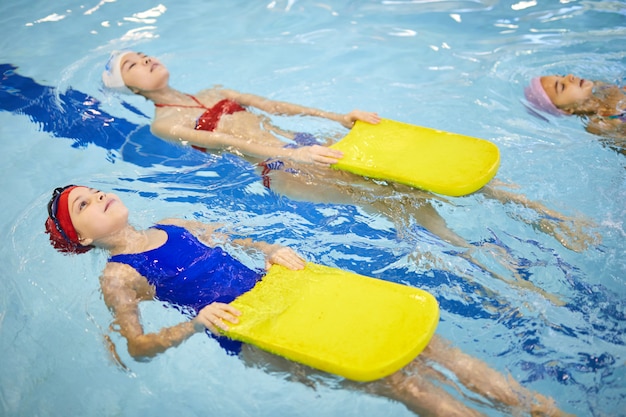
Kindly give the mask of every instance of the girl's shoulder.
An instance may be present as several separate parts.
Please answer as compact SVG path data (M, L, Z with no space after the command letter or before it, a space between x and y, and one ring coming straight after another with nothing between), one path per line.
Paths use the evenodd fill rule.
M156 222L154 227L158 227L159 225L164 226L177 226L183 228L188 228L191 221L187 220L178 218L166 218Z
M202 90L196 94L196 97L202 101L215 103L224 99L236 100L244 94L235 90L225 88L220 85L208 89Z
M115 262L108 262L104 269L100 279L100 285L105 302L110 307L118 307L122 305L130 303L134 304L142 300L149 300L154 298L154 289L149 283L147 279L140 274L133 268L126 264Z
M145 280L134 268L127 264L119 262L110 259L105 266L100 277L100 284L103 289L110 288L118 288L130 286L135 282Z

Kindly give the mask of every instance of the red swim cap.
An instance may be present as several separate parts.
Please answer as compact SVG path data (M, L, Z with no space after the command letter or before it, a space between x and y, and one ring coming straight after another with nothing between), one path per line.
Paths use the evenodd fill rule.
M53 247L61 252L68 253L83 253L89 251L94 246L84 246L80 244L77 233L72 223L69 211L69 207L68 198L71 191L78 186L74 185L68 185L68 186L56 188L48 205L48 212L49 216L45 224L46 231L50 236L50 240Z

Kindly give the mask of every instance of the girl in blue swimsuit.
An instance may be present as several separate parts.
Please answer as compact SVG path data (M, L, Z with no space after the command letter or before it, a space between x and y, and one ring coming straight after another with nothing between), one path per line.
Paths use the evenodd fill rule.
M228 303L251 288L263 277L263 272L250 269L215 244L223 240L214 227L199 222L176 219L165 220L147 230L137 230L128 223L128 210L116 195L81 186L68 186L55 190L49 203L46 230L55 249L68 253L83 253L95 247L105 249L110 255L100 280L104 301L113 313L117 330L126 338L129 352L134 358L148 358L180 344L195 333L209 331L214 334L228 329L228 323L237 323L240 313ZM345 380L339 383L346 387L397 400L419 415L446 416L476 416L480 414L459 401L438 385L441 381L441 373L430 368L432 361L453 371L461 383L484 397L484 404L493 402L512 411L523 410L532 411L533 415L556 416L564 415L548 398L525 389L515 381L490 368L484 363L462 352L435 336L420 356L400 371L382 379L367 383L357 383ZM188 314L189 320L153 333L144 333L139 314L139 302L155 299L163 301ZM243 239L229 243L258 251L264 255L267 269L271 264L279 264L293 270L304 268L305 262L297 253L287 247ZM228 340L220 339L222 346L249 361L268 355L249 345L240 346L227 344ZM283 368L290 369L295 365L284 359ZM436 375L437 385L428 380L427 375ZM273 357L272 363L282 362Z

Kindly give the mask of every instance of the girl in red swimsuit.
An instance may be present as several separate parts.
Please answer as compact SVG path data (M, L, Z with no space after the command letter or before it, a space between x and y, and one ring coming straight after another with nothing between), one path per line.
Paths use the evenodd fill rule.
M156 59L139 52L121 51L112 54L101 77L107 88L141 95L155 104L155 114L151 127L151 132L160 138L214 152L233 152L258 165L265 185L269 185L270 177L272 189L293 199L327 203L356 204L388 216L391 221L403 224L414 219L424 227L444 240L456 246L472 249L471 245L449 228L430 203L433 195L397 185L379 187L365 178L329 168L343 156L341 152L307 139L302 141L303 135L285 131L275 126L261 112L273 115L303 115L324 118L335 121L349 129L358 120L375 124L381 120L376 113L354 110L346 114L339 114L279 101L269 100L262 97L221 88L211 88L190 96L169 86L169 71ZM545 230L566 246L575 250L584 250L595 238L581 231L584 226L578 219L568 218L524 197L499 187L487 185L481 192L485 196L506 203L514 202L537 211L539 220L527 220L539 230ZM397 199L398 192L406 197ZM408 203L398 203L407 198Z
M357 119L370 123L378 123L381 118L375 113L356 110L344 115L288 103L270 100L254 95L218 88L203 90L194 96L180 92L169 86L169 72L157 59L138 52L121 51L113 53L106 66L103 75L103 83L110 88L141 95L155 103L156 113L150 129L157 137L215 151L234 150L257 162L270 158L274 158L328 167L342 157L342 153L321 145L314 145L284 148L286 142L278 137L283 136L287 141L293 138L293 133L283 131L271 125L266 117L246 110L246 108L254 108L270 114L285 115L305 115L326 118L340 123L347 128L351 128Z

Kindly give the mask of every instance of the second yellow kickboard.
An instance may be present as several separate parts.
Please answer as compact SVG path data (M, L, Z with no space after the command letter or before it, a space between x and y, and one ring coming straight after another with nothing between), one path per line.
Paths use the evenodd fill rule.
M344 157L332 167L372 178L393 181L440 194L451 196L461 196L473 193L481 188L493 178L498 170L500 159L499 151L496 145L486 140L399 122L384 118L379 124L374 125L358 121L345 137L330 147L344 152Z
M337 269L310 263L301 272L274 265L260 283L231 303L242 312L239 324L231 325L226 335L312 367L359 381L370 381L389 375L406 365L424 349L435 332L439 319L438 303L432 295L420 289L376 279Z

